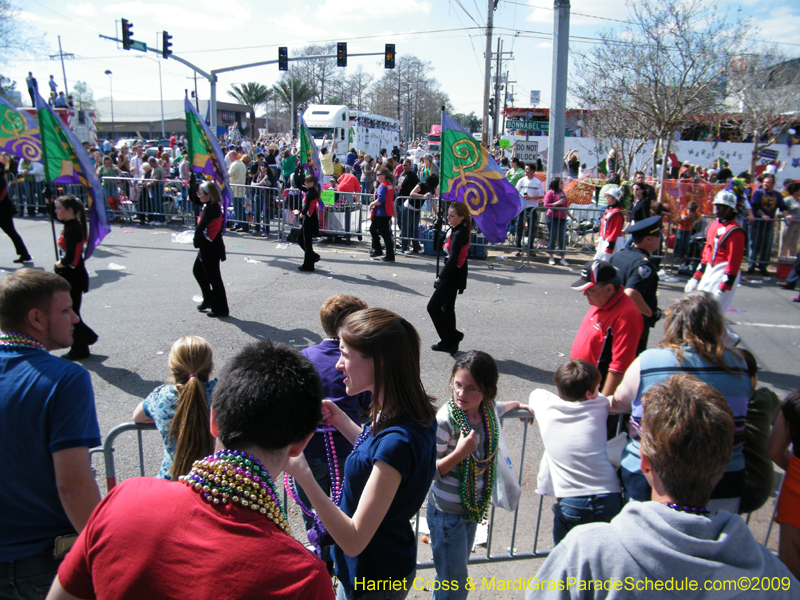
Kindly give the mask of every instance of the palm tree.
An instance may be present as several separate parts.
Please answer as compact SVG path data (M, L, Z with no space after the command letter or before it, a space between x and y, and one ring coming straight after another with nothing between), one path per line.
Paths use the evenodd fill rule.
M257 139L256 122L256 111L258 106L265 105L272 98L273 90L261 84L255 82L251 82L240 85L232 85L233 90L229 90L228 94L240 103L248 107L250 115L250 127L249 131L251 139Z
M308 84L297 78L293 78L286 77L274 85L272 89L280 102L284 105L291 114L295 114L299 107L305 108L308 104L316 95L316 90ZM294 100L294 105L292 105L292 97Z

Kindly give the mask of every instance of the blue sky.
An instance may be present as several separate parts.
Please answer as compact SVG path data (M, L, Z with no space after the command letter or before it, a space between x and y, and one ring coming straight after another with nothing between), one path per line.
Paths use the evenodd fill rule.
M114 35L123 17L134 23L134 37L152 46L160 43L160 31L167 30L173 37L173 52L207 70L277 58L277 46L299 48L308 43L347 41L349 53L382 52L385 43L395 43L398 55L413 54L432 64L433 72L458 112L482 111L486 0L404 0L399 3L363 3L340 0L299 0L291 2L231 0L224 3L214 0L144 2L139 0L118 2L26 0L20 16L38 39L43 39L47 50L42 56L23 55L2 67L0 72L16 81L24 93L26 72L33 71L42 87L52 73L63 90L61 64L46 55L57 53L59 34L64 51L75 54L75 59L65 62L69 87L77 80L86 81L98 99L109 96L109 78L103 72L112 70L114 100L159 100L158 60L161 64L165 100L183 98L184 89L193 89L192 70L172 60L162 60L156 55L118 49L115 43L100 39L97 34ZM500 0L494 17L496 32L502 35L504 52L513 52L514 59L504 63L514 90L515 106L529 106L530 90L541 90L541 107L550 105L553 15L552 0ZM791 57L800 56L800 1L719 0L716 9L734 18L739 15L751 19L760 29L751 47L761 42L785 42L779 47ZM601 29L615 26L629 14L624 0L571 0L571 46L584 49ZM280 78L276 65L220 74L218 99L226 99L229 85L255 81L271 86ZM349 57L348 70L360 64L379 78L383 72L382 57ZM200 78L198 85L201 100L209 97L209 84Z

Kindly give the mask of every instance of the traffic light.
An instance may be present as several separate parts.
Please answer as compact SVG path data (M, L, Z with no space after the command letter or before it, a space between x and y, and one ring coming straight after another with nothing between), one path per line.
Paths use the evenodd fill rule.
M492 96L489 100L489 108L488 113L490 117L494 118L495 116L495 100Z
M385 69L395 69L395 44L385 44Z
M167 33L169 32L163 31L162 34L162 55L165 60L172 54L171 46L172 48L172 41L171 43L172 36Z
M337 67L347 67L347 43L343 42L339 42L337 45Z
M121 20L122 28L122 41L123 49L129 50L133 41L133 24L126 19L122 18Z
M288 71L288 47L278 47L278 65L280 71Z

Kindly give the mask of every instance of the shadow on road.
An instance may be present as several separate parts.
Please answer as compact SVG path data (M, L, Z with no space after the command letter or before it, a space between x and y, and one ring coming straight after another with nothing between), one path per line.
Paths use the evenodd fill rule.
M309 330L305 329L282 330L268 325L261 322L244 320L233 317L228 317L220 320L224 323L229 323L239 328L242 332L256 340L262 340L267 339L296 346L301 349L313 344L319 343L322 339L320 335Z
M538 383L552 385L553 383L554 372L544 370L513 360L497 360L497 365L500 373L504 375L512 375L531 383Z
M110 385L130 394L135 397L144 398L157 387L163 384L163 381L152 381L143 379L139 374L125 368L104 366L102 363L110 357L100 354L92 354L90 358L80 362L81 365L89 371L94 373L105 381Z
M777 373L761 370L759 370L758 375L759 383L766 383L778 388L784 389L788 391L795 390L800 386L800 375L793 375L782 373Z

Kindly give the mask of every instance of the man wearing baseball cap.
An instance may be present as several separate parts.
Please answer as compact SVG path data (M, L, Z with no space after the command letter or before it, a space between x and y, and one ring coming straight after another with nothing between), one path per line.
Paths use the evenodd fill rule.
M719 191L713 201L716 219L706 230L706 243L703 250L701 261L692 279L686 283L685 292L690 292L696 289L706 291L712 294L720 304L723 314L730 305L737 286L741 278L740 267L744 255L745 245L745 232L736 220L736 195L728 191ZM732 343L738 343L739 336L728 329L728 334Z
M644 326L637 350L637 356L647 348L650 329L655 326L661 315L661 310L657 307L658 269L651 259L651 254L657 251L660 245L662 220L660 216L653 216L631 225L626 231L632 238L633 245L624 249L610 259L610 263L616 268L625 292L634 302L642 314Z
M616 268L605 261L591 260L584 265L580 279L571 285L572 289L583 292L591 307L581 324L571 350L570 359L581 359L597 366L602 373L601 394L608 396L614 393L628 367L634 360L643 329L642 315L636 304L624 291Z

